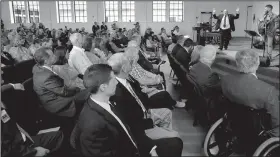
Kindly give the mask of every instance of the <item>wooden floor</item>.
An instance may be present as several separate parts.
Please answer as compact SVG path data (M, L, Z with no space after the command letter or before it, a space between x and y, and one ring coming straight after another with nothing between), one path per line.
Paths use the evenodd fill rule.
M188 112L184 109L175 109L173 112L173 126L174 130L178 131L184 143L183 151L182 156L204 156L202 145L207 132L207 130L203 130L203 128L199 126L195 127L192 126L193 120L193 118L192 113ZM161 71L163 71L164 72L167 84L167 90L170 94L175 100L179 100L179 90L175 88L174 83L175 82L172 77L169 77L169 75L171 68L168 61L167 57L163 51L162 59L166 61L166 63L165 64L161 66ZM237 51L244 48L250 48L250 39L246 38L241 38L234 39L234 37L227 51L227 52L236 51ZM263 51L261 50L255 50L260 53ZM277 54L277 51L274 50L274 55ZM216 44L217 48L219 47Z

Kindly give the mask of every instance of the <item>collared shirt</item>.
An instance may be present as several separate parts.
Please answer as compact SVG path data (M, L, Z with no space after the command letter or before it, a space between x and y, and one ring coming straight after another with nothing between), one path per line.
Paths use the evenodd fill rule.
M55 72L54 72L52 68L44 65L45 66L41 66L49 70L55 74L55 75L59 75Z
M110 105L108 104L111 102L106 103L98 101L93 98L91 97L93 96L90 96L91 100L95 102L100 106L106 110L108 112L115 118L125 131L126 133L129 137L132 142L137 149L137 146L135 142L132 138L127 129L123 123L114 113L111 109Z
M227 14L226 16L224 15L221 22L220 27L221 29L225 30L230 28L229 17ZM225 22L226 20L226 25L224 28L224 19L226 18Z
M69 55L68 64L72 67L76 69L78 73L84 75L84 73L88 67L92 65L91 61L90 61L85 53L85 50L81 48L74 46L73 45L73 49L71 51Z
M136 100L141 107L144 114L146 116L147 111L143 104L139 98L133 90L130 84L126 79L121 79L123 78L116 77L116 78L120 83L126 87L126 88Z

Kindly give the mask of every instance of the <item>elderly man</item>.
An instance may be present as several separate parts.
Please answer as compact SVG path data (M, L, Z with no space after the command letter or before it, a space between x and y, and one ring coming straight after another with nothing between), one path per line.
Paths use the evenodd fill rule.
M73 44L73 48L70 53L69 56L68 62L69 66L70 66L77 70L78 73L84 75L84 73L88 67L92 65L91 61L89 59L86 54L84 49L82 48L83 44L83 36L79 33L75 33L71 35L69 39L70 39L71 43Z
M243 105L256 109L266 109L267 113L271 114L271 120L273 131L271 132L273 136L279 136L279 120L279 90L272 86L258 79L256 72L260 63L258 53L251 49L247 50L243 50L236 53L236 59L237 69L240 73L233 75L228 75L223 77L221 81L221 85L223 94L231 101L235 103Z
M198 84L202 91L203 92L207 92L205 91L209 88L218 88L220 87L219 82L219 76L215 73L213 73L211 67L215 59L216 55L216 51L215 47L211 45L207 45L207 46L201 48L201 49L199 52L199 60L191 69L190 67L190 71L188 75L189 77L190 78Z
M35 52L34 58L37 63L33 68L33 78L34 90L37 94L44 108L49 112L55 114L59 116L68 117L74 117L76 114L76 103L74 102L80 95L74 96L81 90L78 88L70 88L66 87L62 78L61 78L53 71L52 66L57 60L57 59L53 53L50 48L42 47Z
M177 40L177 44L173 47L171 54L174 56L176 56L177 52L182 51L184 50L183 45L183 44L185 40L184 36L182 35L178 36L175 36Z
M181 156L182 146L181 139L178 138L178 133L172 130L172 115L170 110L165 108L157 109L148 109L148 98L145 93L141 92L141 88L134 83L128 80L129 76L129 73L132 69L132 63L128 60L124 54L120 53L114 55L108 60L108 64L112 67L118 81L115 94L110 100L116 102L115 109L122 115L123 121L127 123L136 139L137 140L143 140L140 135L144 133L150 138L154 140L154 141L161 140L163 145L167 147L168 144L171 148L169 150L165 150L161 147L158 147L156 151L159 156Z

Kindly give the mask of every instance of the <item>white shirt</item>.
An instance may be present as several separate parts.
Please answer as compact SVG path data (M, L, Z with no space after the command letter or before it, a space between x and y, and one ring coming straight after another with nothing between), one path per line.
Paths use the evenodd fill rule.
M77 70L78 73L84 75L85 72L88 67L92 65L91 61L90 61L85 53L85 50L81 48L74 46L73 47L73 48L70 53L69 56L68 62L69 66Z
M221 29L225 30L230 28L229 18L228 14L227 16L224 15L221 22L220 27ZM226 25L224 28L224 18L226 18Z
M52 68L51 68L47 66L41 66L49 70L55 74L55 75L59 75L53 71Z
M91 100L95 102L100 106L106 110L108 112L115 118L125 131L126 133L129 137L132 142L137 149L137 145L136 144L129 133L127 129L123 123L114 113L111 109L110 104L109 106L109 102L107 103L101 102L96 100L91 97L93 96L90 96Z

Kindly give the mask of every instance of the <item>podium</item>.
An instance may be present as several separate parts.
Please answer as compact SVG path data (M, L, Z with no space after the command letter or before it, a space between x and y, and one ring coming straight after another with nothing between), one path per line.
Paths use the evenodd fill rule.
M253 37L257 36L260 37L260 36L257 32L250 30L244 30L250 37L251 35L251 48L253 48Z

